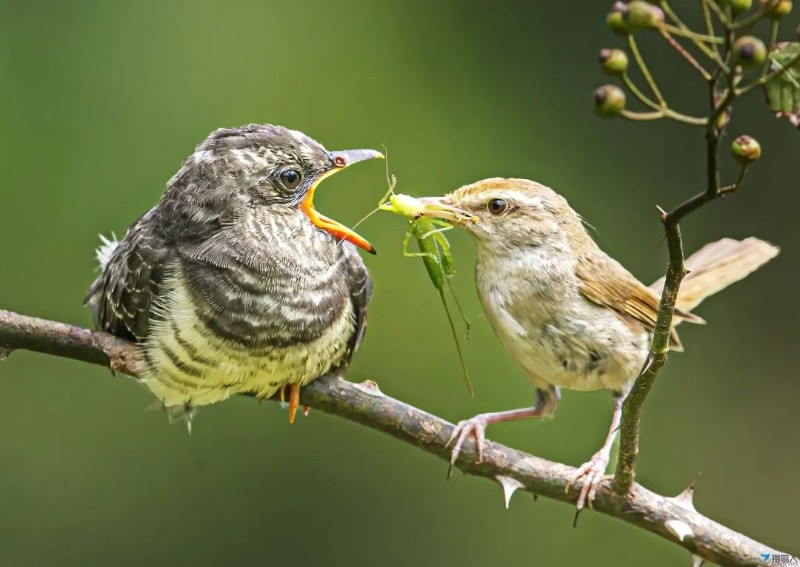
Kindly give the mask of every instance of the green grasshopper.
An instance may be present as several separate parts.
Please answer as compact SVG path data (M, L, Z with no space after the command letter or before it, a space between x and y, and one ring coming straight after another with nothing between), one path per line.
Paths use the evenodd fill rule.
M456 272L449 243L443 233L453 227L448 222L428 217L432 206L408 195L394 193L397 178L392 174L388 190L377 206L379 210L388 211L404 217L410 222L403 243L403 255L409 257L421 257L431 282L438 291L448 319L469 393L474 397L474 393L458 335L444 291L445 284L449 287L461 317L466 327L468 338L470 325L451 286L450 279ZM409 250L412 238L417 242L419 252ZM463 222L473 221L473 217L465 214L464 218L454 219Z

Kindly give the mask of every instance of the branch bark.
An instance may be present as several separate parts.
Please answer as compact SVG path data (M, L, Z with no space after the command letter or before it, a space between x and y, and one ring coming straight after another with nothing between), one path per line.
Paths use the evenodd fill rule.
M603 483L594 502L595 510L656 534L709 561L724 565L764 565L760 555L784 553L736 532L698 513L691 504L691 490L673 498L659 495L635 483L623 494L613 491L610 480ZM303 404L383 432L448 461L451 453L445 446L453 430L452 423L383 394L375 382L352 383L336 377L326 376L303 388L301 395ZM102 332L96 332L67 324L30 317L0 309L0 352L5 356L17 349L30 350L100 365L134 376L139 358L137 345ZM516 489L574 504L580 491L580 482L567 493L566 486L576 471L573 467L549 461L487 440L482 463L476 463L475 446L471 441L466 443L457 464L463 472L500 482L508 499Z

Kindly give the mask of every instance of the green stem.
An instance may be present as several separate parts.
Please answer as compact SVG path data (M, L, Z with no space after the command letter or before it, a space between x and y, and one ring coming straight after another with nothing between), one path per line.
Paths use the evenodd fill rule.
M665 117L665 115L662 110L660 110L649 112L638 112L626 110L622 110L621 115L625 118L629 120L636 121L648 121L661 119Z
M723 43L722 38L710 35L700 34L693 31L687 27L680 25L673 25L664 23L660 27L667 30L671 33L691 40L702 50L711 49L705 43L714 44L719 44Z
M714 0L703 0L703 4L708 8L714 11L721 23L726 29L730 27L731 23L730 19L722 10L717 4Z
M650 112L639 112L631 111L626 109L621 111L620 115L629 120L636 121L650 121L665 118L669 118L688 125L699 126L704 126L708 123L706 118L688 116L674 111L668 108L661 108Z
M748 164L743 164L740 168L738 177L735 183L731 185L726 186L719 189L719 195L725 195L737 191L741 188L744 182L746 174L748 170Z
M666 101L658 88L639 50L633 35L632 34L628 36L629 45L633 56L642 73L661 107L666 107Z
M771 52L774 48L777 41L778 32L779 24L779 20L770 20L770 36L768 46L768 51Z
M661 110L660 106L645 95L641 91L626 72L621 77L624 84L639 101L654 110Z

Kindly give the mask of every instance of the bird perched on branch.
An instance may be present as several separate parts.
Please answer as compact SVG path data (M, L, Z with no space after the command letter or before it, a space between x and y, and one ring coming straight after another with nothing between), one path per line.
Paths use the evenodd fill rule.
M138 378L169 408L183 409L189 418L193 407L219 402L235 394L250 394L263 398L289 389L289 422L293 422L299 401L299 388L326 373L345 369L364 336L372 283L356 246L374 254L373 247L356 233L314 210L314 190L323 179L359 161L384 157L374 150L329 151L301 132L270 124L218 129L200 144L169 183L159 203L136 220L121 241L105 241L96 254L103 270L86 296L97 328L141 344L144 364Z
M614 409L611 427L603 447L579 469L572 482L584 478L577 505L579 510L592 502L607 467L620 422L623 401L647 357L664 280L647 287L597 246L585 229L581 217L554 190L530 180L497 178L480 181L440 198L424 198L434 216L440 210L443 218L458 218L458 214L478 216L479 221L461 224L473 238L477 248L475 276L480 300L490 322L505 348L537 390L534 407L482 414L458 423L452 437L451 463L455 463L464 442L474 436L480 461L486 427L490 424L521 419L550 417L555 412L562 388L584 391L607 389L613 392ZM778 248L754 237L740 241L725 239L707 245L685 262L689 272L680 290L673 325L683 322L702 323L702 319L691 312L702 300L746 276L778 254ZM671 349L682 350L674 326L671 330Z

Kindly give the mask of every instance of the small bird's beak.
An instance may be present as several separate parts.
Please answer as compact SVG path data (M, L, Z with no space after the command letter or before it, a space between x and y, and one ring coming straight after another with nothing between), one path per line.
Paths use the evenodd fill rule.
M453 205L449 195L442 197L422 197L418 199L426 206L423 216L430 218L442 220L458 225L464 226L470 223L474 223L479 221L479 217L475 216L468 212Z
M347 241L372 254L376 253L374 247L362 237L352 230L338 222L317 212L313 204L314 193L319 183L324 179L340 171L357 162L376 158L385 159L384 155L377 151L366 149L336 151L329 154L333 164L332 168L322 174L312 183L300 205L300 210L305 213L314 225L328 232L337 238Z

